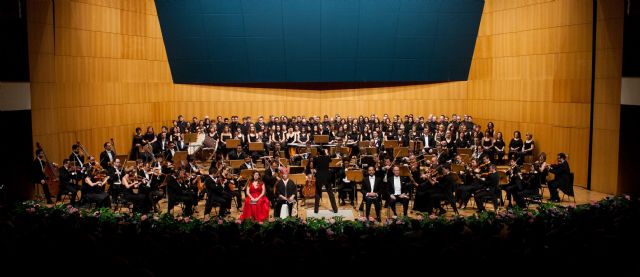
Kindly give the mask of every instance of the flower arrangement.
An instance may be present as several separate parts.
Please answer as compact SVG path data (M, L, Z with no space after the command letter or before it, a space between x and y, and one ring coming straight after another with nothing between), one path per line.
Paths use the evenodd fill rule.
M266 237L281 232L295 236L301 236L307 239L336 238L342 235L367 234L391 234L404 235L419 232L423 234L436 232L477 233L503 235L532 228L539 224L550 226L570 223L582 219L623 213L637 206L637 202L628 196L617 196L588 204L564 206L548 203L541 204L537 209L517 209L497 212L484 212L465 217L460 216L446 217L418 213L415 218L401 217L393 219L389 218L383 222L377 222L371 218L360 217L355 220L344 220L341 216L328 219L306 218L270 219L264 222L242 221L236 219L226 220L214 218L175 217L170 214L138 214L120 213L107 208L93 209L79 209L69 205L43 205L33 201L19 203L14 211L16 217L27 218L39 218L43 220L63 220L80 224L94 225L101 228L134 228L139 232L155 232L180 233L228 231L244 233Z

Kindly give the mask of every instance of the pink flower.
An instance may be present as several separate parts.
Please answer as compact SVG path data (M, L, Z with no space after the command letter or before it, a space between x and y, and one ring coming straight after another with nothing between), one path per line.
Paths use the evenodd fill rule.
M331 229L327 229L326 231L327 235L332 236L335 234Z
M597 203L594 199L593 201L592 199L591 204L593 206L597 205Z
M576 207L576 204L574 203L570 203L569 207L573 209L577 208Z
M184 220L185 223L189 223L191 221L190 217L185 217Z
M433 214L431 214L430 216L429 214L429 219L432 220L438 219L437 218L437 216Z
M68 211L73 214L75 213L78 213L79 211L79 209L74 207L75 208L72 208Z
M423 215L419 214L417 217L418 222L419 221L423 221L424 219Z
M156 222L157 221L159 220L159 217L156 215L154 215L153 218Z
M243 222L239 219L238 219L234 222L237 224L241 224Z
M207 214L206 216L205 214L203 221L205 222L209 222L210 218L211 217Z
M179 222L183 221L183 217L181 216L180 216L175 219Z
M271 217L269 218L269 222L275 222L275 218Z
M38 208L42 205L38 204L35 204L34 207L36 208Z
M217 225L222 225L223 224L223 220L221 219L219 219L217 223L219 224Z
M534 215L530 212L527 212L527 214L530 218L531 217Z
M73 208L73 206L69 204L65 207L69 210Z
M360 217L358 220L361 222L365 222L367 220L366 217Z
M332 219L329 219L329 223L331 224L335 224L336 222L334 218L330 218Z
M140 218L141 221L146 221L148 217L146 214L143 214Z
M375 221L375 217L374 219L371 215L369 218L369 221Z
M26 211L29 213L35 213L35 208L31 207L32 208L28 208Z
M304 219L300 222L305 225L307 224L307 223L306 219Z
M93 216L95 217L99 217L100 216L100 212L99 211L95 211L97 212L94 212Z
M396 224L401 225L404 223L402 220L398 219L397 221L396 219Z
M533 223L534 222L534 218L530 218L528 221L529 223Z
M627 200L631 200L631 199L630 195L624 195L624 198Z
M52 208L53 206L53 204L47 204L46 207L48 208Z
M263 225L263 221L259 221L258 223L259 225Z

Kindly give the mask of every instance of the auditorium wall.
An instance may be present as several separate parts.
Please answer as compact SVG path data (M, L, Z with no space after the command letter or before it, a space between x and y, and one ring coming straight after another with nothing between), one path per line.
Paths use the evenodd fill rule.
M58 162L69 154L71 144L79 139L95 156L109 138L114 138L118 152L128 152L134 127L152 125L157 129L181 113L188 117L244 115L347 114L436 114L469 113L484 126L491 121L510 138L513 130L532 133L541 150L553 155L561 151L569 153L577 185L586 185L590 95L592 8L590 0L526 1L502 0L486 1L468 81L404 86L318 90L298 88L268 88L173 84L153 0L55 0L55 22L53 2L46 0L29 0L27 4L32 105L33 139L42 143L51 158ZM617 160L617 131L609 125L619 121L619 114L615 114L615 73L609 70L621 67L616 55L622 47L614 41L622 26L615 17L603 13L607 23L602 23L609 39L602 39L602 47L609 50L598 55L597 67L607 74L598 75L596 97L599 128L595 133L594 154L601 161ZM594 167L594 179L601 183L592 189L613 193L616 189L615 175ZM615 136L616 152L605 143L613 142Z

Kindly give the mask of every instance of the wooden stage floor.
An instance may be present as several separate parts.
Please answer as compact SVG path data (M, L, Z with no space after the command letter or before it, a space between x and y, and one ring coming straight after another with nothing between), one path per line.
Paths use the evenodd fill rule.
M600 200L610 195L598 192L586 190L586 188L575 186L574 188L576 204L585 204ZM364 212L356 210L361 202L358 202L355 208L350 204L338 206L339 211L338 215L342 216L346 219L351 219L364 216ZM330 203L326 191L322 197L319 214L310 216L321 217L324 215L332 215ZM307 217L307 209L313 209L314 199L306 200L306 206L298 205L298 216L305 218ZM468 206L464 209L459 210L460 215L465 216L469 216L477 212L477 210L472 199ZM203 218L204 205L205 201L201 200L192 217ZM231 214L226 217L227 219L238 218L241 213L236 207L235 202L232 203ZM574 203L572 198L565 196L562 202L557 203L564 206L568 206ZM382 208L382 220L384 220L389 216L393 215L390 209ZM162 213L167 212L167 204L166 199L160 200L160 206ZM181 208L177 206L174 209L173 214L177 216L181 214ZM412 211L410 202L408 217L415 217L418 215ZM446 216L451 216L455 215L452 209L447 206L447 212ZM544 190L544 203L549 199L548 190ZM402 206L397 204L397 211L400 216L402 213ZM493 212L493 204L487 204L486 209ZM372 205L370 215L375 217L375 212ZM529 206L530 209L534 209L538 206L535 204ZM216 215L217 210L213 210L211 215L212 217ZM506 209L506 203L504 207L498 207L500 211ZM273 208L270 212L270 217L273 217ZM359 194L358 201L362 200ZM335 194L337 202L338 201L337 194ZM561 199L564 194L560 193Z

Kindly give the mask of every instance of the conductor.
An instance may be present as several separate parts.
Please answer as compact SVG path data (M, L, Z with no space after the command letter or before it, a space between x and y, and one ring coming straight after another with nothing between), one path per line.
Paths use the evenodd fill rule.
M313 162L316 169L316 190L314 208L314 213L318 214L318 210L322 193L322 187L323 185L328 193L328 195L334 214L338 211L333 193L330 175L329 166L331 159L326 153L326 149L319 149L318 156L314 158Z

